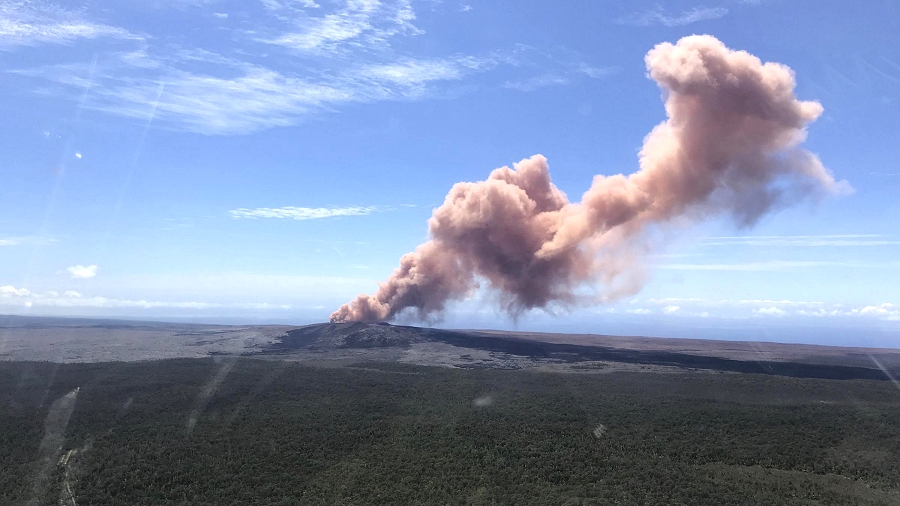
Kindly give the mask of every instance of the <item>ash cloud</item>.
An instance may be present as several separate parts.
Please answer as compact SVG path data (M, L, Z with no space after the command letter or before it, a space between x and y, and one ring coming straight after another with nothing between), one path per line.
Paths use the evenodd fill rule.
M408 309L421 320L442 311L448 301L465 297L485 282L500 295L501 306L512 315L553 303L570 304L578 302L577 288L587 285L601 287L602 299L608 300L637 292L642 283L641 251L646 247L645 234L649 228L678 226L715 215L729 214L740 228L753 225L761 216L810 196L852 192L847 181L836 181L815 155L799 147L806 137L806 126L823 114L820 103L796 99L794 73L785 65L762 61L747 52L731 50L713 36L701 35L655 46L645 57L649 77L659 83L668 119L649 132L639 153L639 171L629 175L596 176L580 202L571 202L551 181L547 160L539 154L493 171L486 181L456 183L429 221L430 240L403 256L398 267L374 295L361 295L331 314L331 321L383 322Z

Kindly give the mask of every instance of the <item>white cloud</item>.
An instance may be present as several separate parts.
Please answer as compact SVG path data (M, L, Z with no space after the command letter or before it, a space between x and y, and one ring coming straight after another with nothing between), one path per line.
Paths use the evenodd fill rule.
M215 272L105 276L94 284L94 289L112 294L121 299L201 300L219 303L236 303L263 297L269 302L284 304L297 304L301 301L306 304L340 305L350 295L370 291L378 286L371 276L311 276L280 274L265 274L232 271L228 272ZM349 269L345 272L360 273Z
M648 309L642 308L639 308L635 309L629 309L625 311L630 314L647 315L652 313L652 311Z
M640 13L636 13L619 19L617 23L622 25L643 26L663 25L668 27L683 26L699 21L717 19L723 17L728 14L728 9L723 7L696 7L683 12L679 15L674 15L668 14L662 6L657 6L655 9Z
M502 85L505 88L526 92L535 90L544 87L558 85L563 85L569 82L567 78L552 74L547 74L520 81L508 81Z
M835 316L839 316L843 314L843 312L839 310L827 310L823 308L819 308L815 310L810 310L802 309L795 311L795 314L800 316L821 317Z
M848 247L873 246L900 245L900 240L891 239L881 234L847 234L843 235L805 235L783 236L733 236L711 237L702 238L700 242L702 246L751 246L774 247Z
M830 261L791 261L774 260L770 261L724 264L720 263L700 264L667 264L657 265L658 269L681 270L722 271L779 271L803 268L838 267L863 268L874 268L895 267L900 265L898 262L878 262Z
M12 286L0 286L0 307L19 307L38 308L42 307L53 308L123 308L146 309L164 308L181 309L203 309L226 308L253 309L291 309L292 305L286 304L256 303L214 303L191 301L156 301L110 298L99 296L93 296L87 297L76 291L66 291L61 297L55 290L42 293L35 293L23 288L16 288Z
M266 218L304 220L320 219L333 217L346 216L359 216L368 215L376 211L377 207L366 207L351 206L347 207L323 208L297 207L265 208L248 209L244 208L236 209L229 212L232 218L236 219L247 218L251 219Z
M8 237L4 238L0 238L0 247L9 246L17 246L21 244L21 238L13 237Z
M655 298L650 298L647 302L654 304L664 305L668 305L673 302L683 303L686 302L690 303L693 302L705 302L709 299L693 298L676 298L670 297L668 298L657 299ZM638 302L637 300L633 300L632 303Z
M228 13L216 12L217 13L213 13L213 16L217 18L224 19L226 19L230 16L229 15Z
M804 307L819 307L825 304L823 302L815 301L798 301L783 299L778 300L772 299L742 299L738 300L732 299L682 298L668 297L670 298L651 298L646 301L652 304L666 306L678 304L683 305L696 305L710 307L735 307L758 306L770 306L774 305L781 306Z
M814 301L794 301L786 299L774 300L776 299L717 299L695 298L684 298L670 297L668 298L650 298L647 302L660 305L665 305L673 303L694 303L706 305L728 306L745 305L770 305L774 304L787 305L822 305L822 302Z
M686 298L650 298L645 302L662 307L661 312L668 314L676 313L700 317L708 317L712 314L705 308L717 308L713 315L724 318L746 318L748 309L751 315L760 316L776 316L780 317L793 316L816 318L866 318L884 321L900 321L900 306L892 303L870 304L854 308L848 308L842 303L827 303L819 301L790 300L786 299L723 299ZM631 303L640 302L636 300Z
M849 312L852 315L870 316L893 321L900 321L900 307L897 306L891 303L883 303L879 305L873 305L867 306L861 309L854 309Z
M82 266L84 265L75 265L67 268L67 270L70 274L72 278L81 279L85 279L92 278L96 276L98 271L98 266L96 265Z
M472 6L467 4L463 4L465 5L461 5L460 10L462 12L468 12L473 10Z
M3 2L0 6L0 49L4 46L31 46L39 44L69 44L78 39L92 39L102 37L109 37L123 39L141 39L142 37L118 27L83 20L78 13L64 10L63 8L41 2Z
M810 306L815 307L823 305L823 302L813 301L795 301L784 299L780 300L762 299L743 299L735 302L736 304L743 305L772 305L772 304L784 306Z
M794 313L800 316L824 318L825 317L865 317L888 321L900 321L900 307L891 303L884 303L875 305L869 305L859 308L855 308L847 310L842 309L843 305L839 304L833 305L838 308L829 310L822 308L814 310L798 310Z
M57 241L51 238L40 236L8 236L6 237L0 237L0 247L5 247L25 245L48 245Z
M19 297L26 297L31 295L30 291L24 288L18 289L12 286L0 286L0 297L8 297L12 296Z
M753 310L755 314L762 315L781 317L787 315L787 312L777 307L771 306L773 307L766 307Z

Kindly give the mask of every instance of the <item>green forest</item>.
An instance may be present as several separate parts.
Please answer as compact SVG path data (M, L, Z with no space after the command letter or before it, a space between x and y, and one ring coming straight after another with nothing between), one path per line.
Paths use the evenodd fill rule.
M891 381L803 379L761 375L697 371L672 372L550 373L534 371L461 370L387 363L362 363L349 367L315 367L291 362L222 357L130 363L70 364L0 362L0 504L143 505L465 505L494 504L579 505L638 504L725 505L900 504L900 391Z

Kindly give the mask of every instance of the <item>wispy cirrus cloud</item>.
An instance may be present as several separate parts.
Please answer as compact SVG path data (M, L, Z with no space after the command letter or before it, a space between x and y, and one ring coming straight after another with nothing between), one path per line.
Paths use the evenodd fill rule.
M312 0L260 0L264 7L269 10L277 13L286 12L293 12L300 8L316 9L321 7L319 4Z
M301 2L298 6L288 2L266 2L267 6L282 20L289 23L284 32L269 38L257 38L261 42L277 45L304 52L345 53L351 51L370 48L384 45L388 39L398 34L419 34L423 32L412 23L417 19L409 0L349 0L334 12L317 14L322 6L313 2Z
M304 75L282 72L236 60L212 52L195 50L160 56L144 51L116 53L112 59L98 62L92 73L88 65L52 65L14 72L20 75L40 78L62 85L74 99L90 85L91 97L85 107L115 115L144 120L154 111L154 123L173 129L211 135L245 134L269 128L294 125L309 116L343 104L399 100L421 99L447 82L457 81L470 74L488 70L497 64L495 60L461 55L438 59L420 60L405 58L391 62L354 65L334 73L315 72ZM183 68L198 62L218 67L217 73L202 74Z
M573 62L555 61L561 67L552 72L516 80L508 80L501 86L507 89L528 92L547 87L568 85L576 77L580 75L589 77L593 79L600 79L617 74L621 71L621 67L595 67L582 62L571 63Z
M712 7L698 6L678 14L669 14L661 5L655 8L647 11L632 14L618 19L616 22L621 25L637 26L644 27L658 25L670 27L682 26L701 21L721 18L728 14L728 9L724 7Z
M606 67L593 67L582 62L577 67L577 71L592 78L598 79L617 74L622 71L621 67L614 66Z
M247 133L270 127L291 125L297 122L298 117L324 105L352 101L352 91L283 74L263 67L229 61L230 72L229 76L196 73L178 68L169 60L156 58L145 53L132 52L115 54L113 59L100 62L89 80L90 70L83 65L53 65L17 72L22 75L41 78L66 86L75 96L78 89L91 88L91 99L86 107L115 115L144 120L154 111L154 122L166 124L175 129L213 135ZM210 55L207 60L216 60L218 55ZM147 69L153 69L152 75L148 75Z
M880 234L845 234L843 235L804 235L782 236L726 236L701 238L700 244L704 246L753 246L776 247L843 247L900 245L900 241Z
M84 20L78 12L67 10L60 6L44 2L27 2L5 1L0 4L0 50L5 46L32 46L40 44L69 44L78 39L92 39L102 37L139 40L144 37L121 28L101 23Z
M354 70L349 74L357 78L370 79L382 83L392 83L403 86L414 86L433 81L457 80L462 78L467 71L478 71L493 68L497 64L496 60L489 58L479 58L467 56L457 56L445 59L418 60L409 58L404 58L391 63L366 65Z
M228 211L233 219L276 219L309 220L348 216L364 216L376 212L379 208L372 206L368 207L350 206L345 207L320 208L300 207L262 208L249 209L243 208Z
M416 15L409 0L338 0L320 4L312 1L266 0L261 7L254 3L258 18L209 10L209 16L219 18L212 29L223 30L222 19L233 25L229 44L216 46L215 51L183 41L177 44L160 42L151 26L148 35L144 36L92 21L94 32L84 31L82 35L105 33L122 39L135 39L134 45L117 44L114 51L98 51L95 62L56 63L6 71L15 76L44 81L29 88L47 96L58 96L78 102L82 108L146 122L152 113L154 127L209 135L243 135L271 128L296 125L315 115L332 112L348 104L455 96L459 91L476 89L461 82L501 66L517 67L538 75L507 82L507 88L527 90L568 83L578 77L598 78L615 73L618 69L591 66L581 61L562 60L520 44L512 51L496 50L479 55L461 54L421 57L394 51L393 40L425 33L415 26Z
M370 27L363 17L355 19L344 16L329 15L317 20L303 32L283 34L274 39L260 40L264 42L289 47L293 49L311 51L309 50L326 49L334 50L340 43L354 38L358 36Z
M570 81L565 77L552 74L546 74L518 81L508 81L502 86L505 88L526 92L549 86L562 85L566 84Z

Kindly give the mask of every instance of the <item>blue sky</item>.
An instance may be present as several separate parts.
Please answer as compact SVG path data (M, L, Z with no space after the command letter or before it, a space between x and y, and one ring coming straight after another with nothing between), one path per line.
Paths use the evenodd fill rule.
M797 341L900 346L900 165L900 4L892 1L858 3L790 0L671 2L288 1L140 0L132 2L0 2L0 175L0 313L287 322L317 322L358 293L372 293L404 254L426 239L428 217L454 182L483 180L492 169L538 153L547 156L555 183L573 199L587 189L594 174L633 173L643 137L665 117L658 86L646 77L643 55L656 44L699 32L714 35L730 47L788 65L796 72L798 98L821 101L826 113L810 127L806 147L857 190L852 195L803 204L766 216L755 228L739 230L723 219L671 230L660 239L642 292L605 306L537 310L514 322L495 310L489 290L451 306L440 325Z

